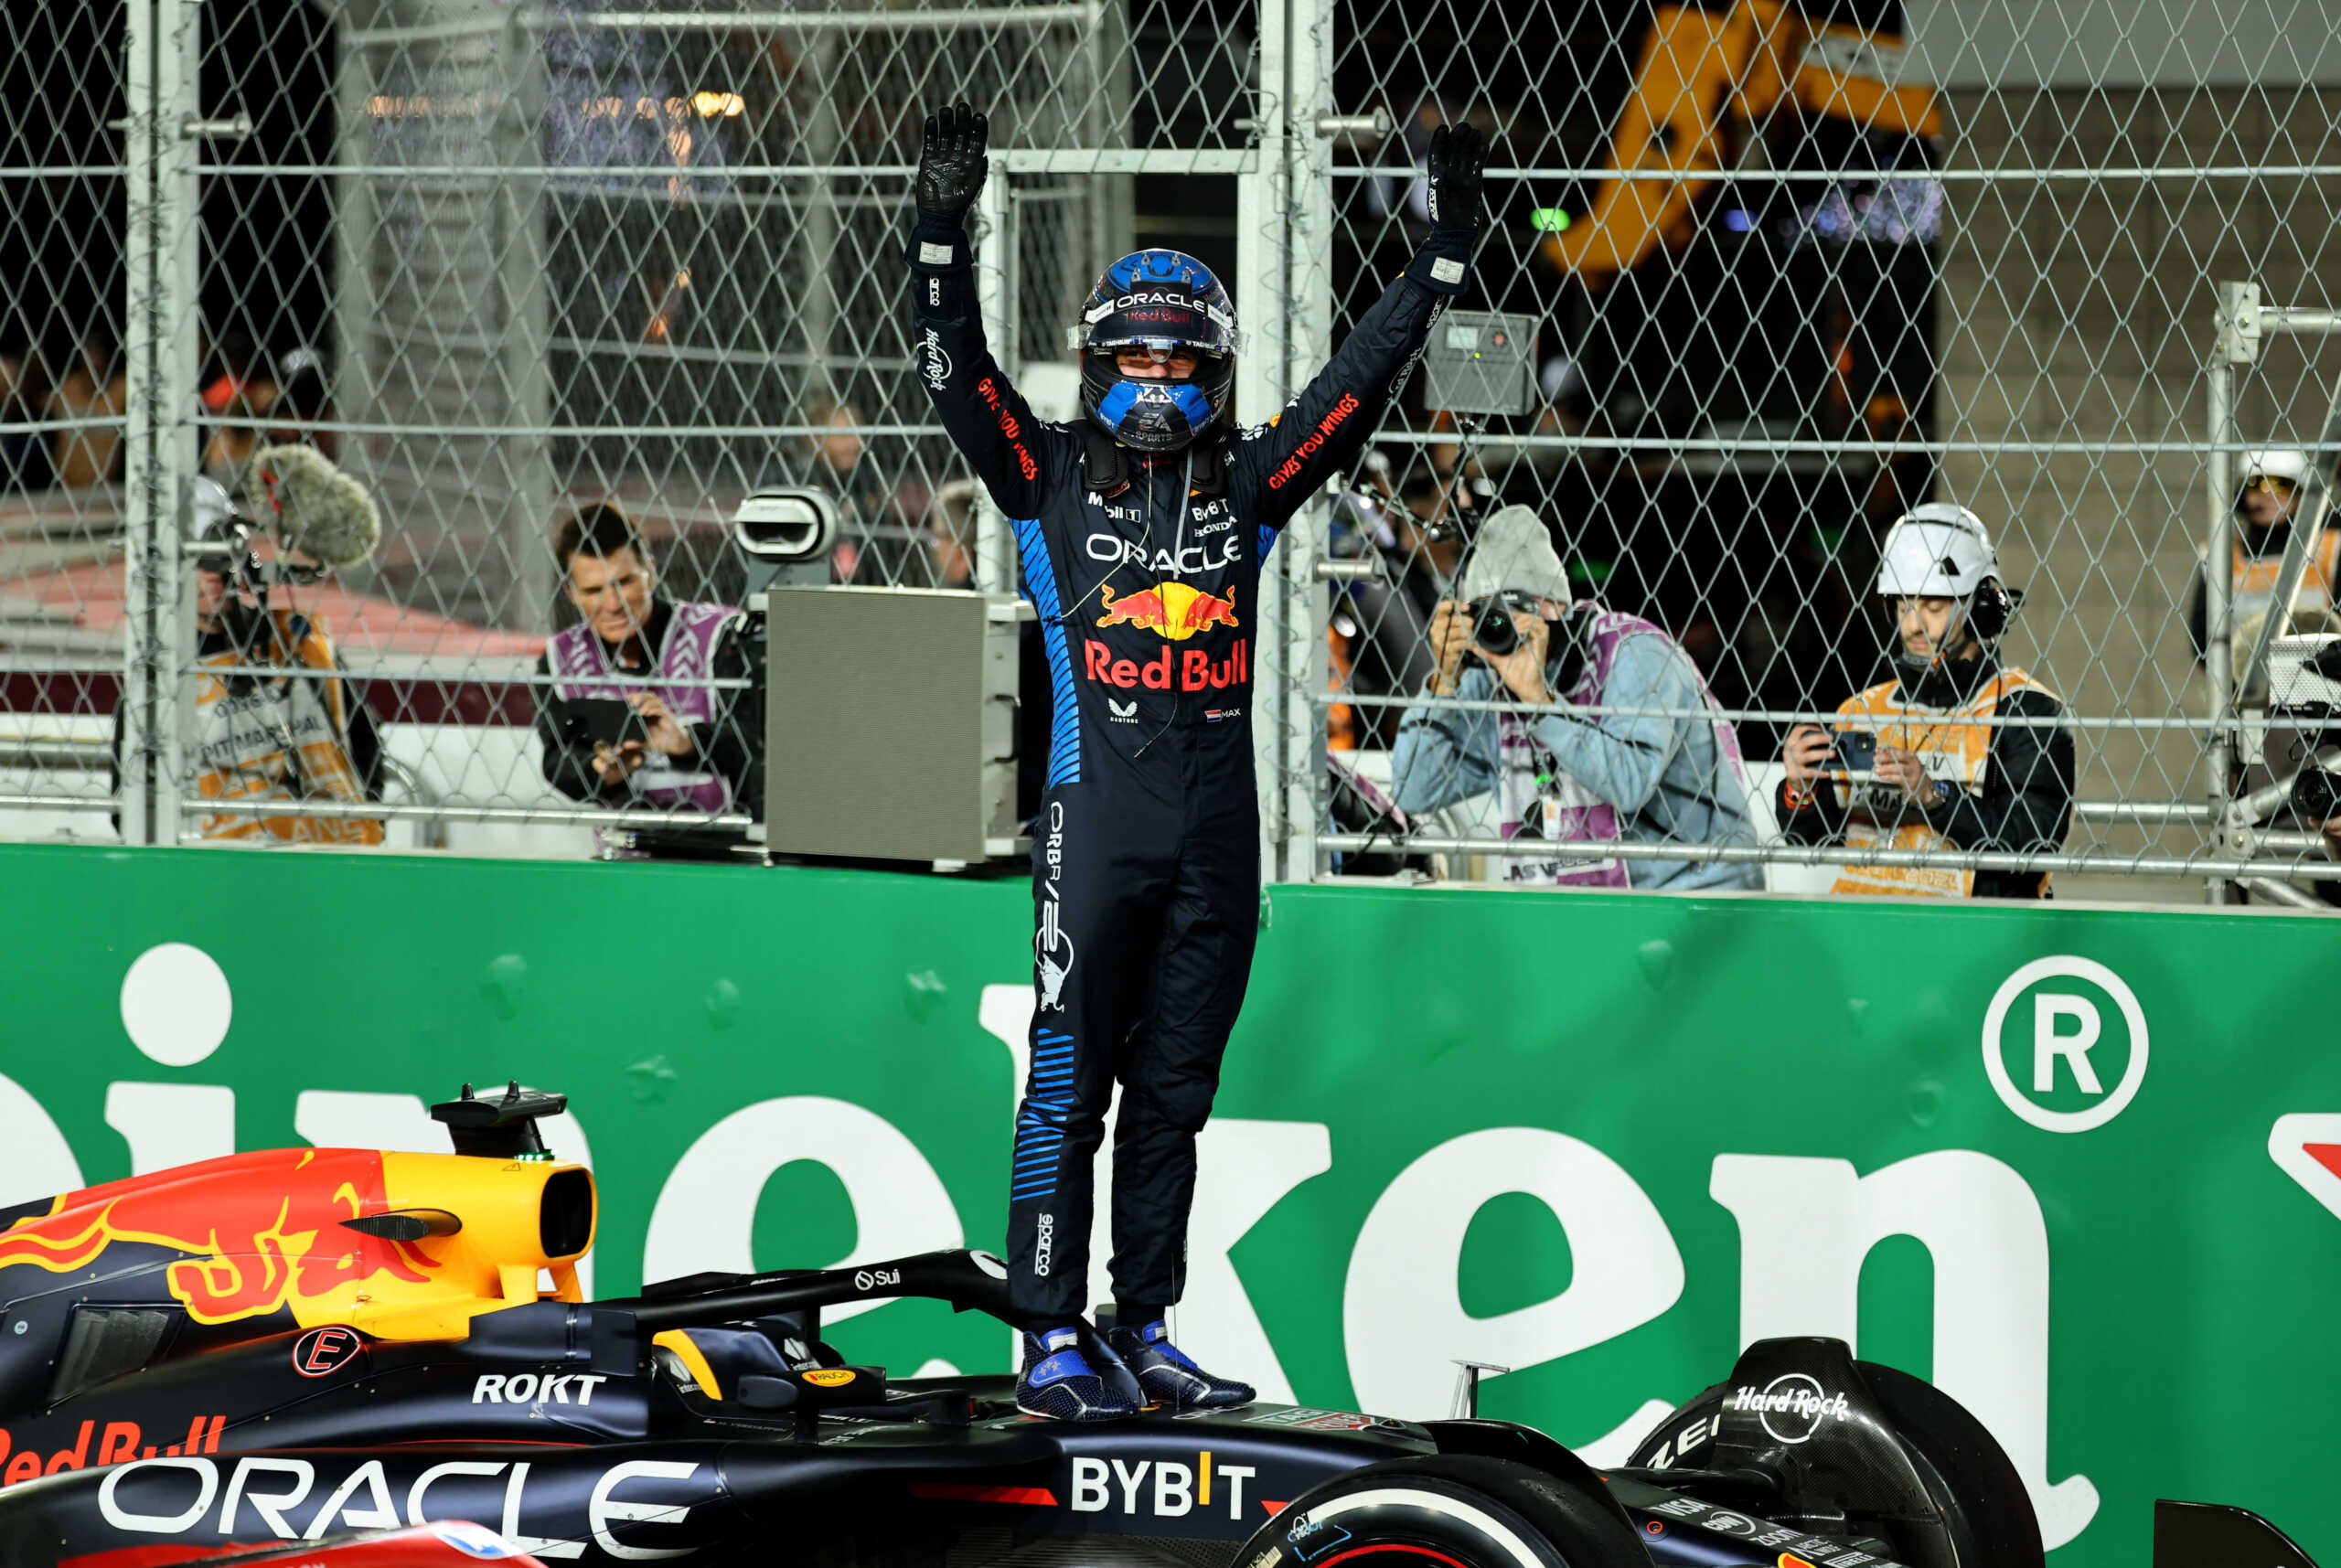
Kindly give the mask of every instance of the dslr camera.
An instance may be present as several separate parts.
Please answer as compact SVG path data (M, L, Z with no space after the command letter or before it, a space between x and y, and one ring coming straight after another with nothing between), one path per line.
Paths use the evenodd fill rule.
M1488 654L1502 656L1514 653L1523 639L1513 617L1515 612L1535 613L1541 605L1537 596L1513 591L1506 591L1470 602L1464 609L1472 624L1472 642Z

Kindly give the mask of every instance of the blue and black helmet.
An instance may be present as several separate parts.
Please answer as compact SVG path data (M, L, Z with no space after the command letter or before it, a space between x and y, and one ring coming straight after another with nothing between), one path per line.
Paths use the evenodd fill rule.
M1242 346L1231 299L1211 271L1196 259L1179 251L1157 249L1134 252L1111 264L1092 291L1071 336L1082 355L1083 403L1090 417L1122 443L1146 452L1181 448L1225 414L1232 387L1235 357ZM1198 365L1191 379L1177 380L1125 376L1117 366L1115 350L1135 345L1165 353L1182 347L1197 352Z

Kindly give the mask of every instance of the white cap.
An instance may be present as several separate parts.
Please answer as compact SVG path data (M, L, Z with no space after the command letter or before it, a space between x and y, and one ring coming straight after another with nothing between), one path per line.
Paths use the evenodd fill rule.
M1497 510L1478 531L1463 575L1463 598L1473 603L1504 591L1531 594L1566 606L1574 595L1547 529L1533 508L1514 504Z
M1986 580L1999 576L1998 560L1982 522L1972 512L1953 503L1929 503L1914 508L1892 525L1881 551L1876 592L1888 597L1967 597Z
M2247 452L2242 454L2239 468L2239 479L2245 484L2263 477L2282 480L2296 485L2302 482L2310 465L2309 453L2299 449L2270 448Z

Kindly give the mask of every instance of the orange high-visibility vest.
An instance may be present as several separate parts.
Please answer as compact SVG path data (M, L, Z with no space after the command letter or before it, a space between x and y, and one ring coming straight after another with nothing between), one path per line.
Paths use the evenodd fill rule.
M276 608L267 613L272 635L247 651L227 650L197 660L192 764L198 795L206 799L364 802L364 786L347 748L352 695L326 634L296 612ZM196 831L208 839L266 839L314 844L379 845L384 837L379 819L293 816L262 817L213 814L198 817ZM318 678L293 676L252 677L241 692L220 670L251 664L320 671Z
M2262 557L2250 556L2239 539L2233 545L2229 625L2237 628L2271 609L2285 551L2280 549ZM2341 529L2326 528L2314 555L2308 560L2294 604L2304 611L2333 607L2335 581L2341 576Z
M1939 709L1915 703L1903 695L1899 681L1888 680L1857 694L1840 706L1837 731L1866 731L1876 734L1880 744L1914 752L1920 757L1928 775L1942 788L1975 791L1985 776L1994 731L1988 721L2005 695L2027 688L2056 695L2019 668L2005 668L1956 708ZM1962 898L1972 894L1973 869L1930 867L1855 865L1843 868L1833 888L1833 892ZM1854 847L1919 850L1955 848L1949 839L1922 822L1906 821L1892 828L1848 821L1845 842ZM1900 799L1898 787L1877 786ZM2044 893L2049 879L2044 874L2040 881Z

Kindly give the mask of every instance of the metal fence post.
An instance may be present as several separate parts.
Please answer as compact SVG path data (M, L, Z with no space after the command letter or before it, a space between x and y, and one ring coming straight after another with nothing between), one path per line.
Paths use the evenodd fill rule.
M1286 357L1291 343L1288 264L1287 51L1289 0L1260 0L1257 19L1257 86L1254 107L1256 157L1251 167L1236 176L1236 304L1246 327L1245 351L1237 362L1235 392L1238 421L1251 426L1271 419L1291 392ZM1286 582L1281 568L1293 548L1288 540L1260 580L1253 649L1255 660L1253 736L1262 827L1262 872L1265 880L1287 880L1283 754L1285 716L1293 700L1285 660Z
M555 487L551 458L551 304L547 277L547 182L543 175L547 75L542 46L516 7L500 39L505 91L497 123L496 215L499 233L498 293L504 314L498 356L508 432L502 440L508 495L498 528L514 584L506 603L506 624L531 630L551 628L554 586L549 534Z
M1018 242L1010 173L997 161L978 198L976 216L976 279L980 319L986 340L994 358L1012 386L1021 365L1014 272ZM982 485L975 486L978 585L992 592L1013 592L1017 579L1010 535L999 508Z
M1332 142L1320 129L1320 120L1332 112L1333 0L1294 0L1287 45L1286 149L1289 165L1287 197L1291 236L1287 251L1289 372L1292 391L1320 369L1332 351ZM1319 781L1324 771L1325 720L1314 699L1328 681L1327 591L1315 568L1327 550L1327 511L1320 496L1305 501L1288 526L1277 573L1285 584L1287 669L1284 692L1285 872L1289 880L1309 880L1318 875Z
M2233 438L2235 368L2254 363L2260 340L2257 285L2230 282L2219 285L2216 342L2207 379L2207 449L2206 549L2203 568L2205 657L2209 729L2206 738L2205 788L2214 816L2214 836L2226 847L2230 826L2227 818L2233 790L2232 681L2230 638L2231 552L2233 549L2233 456L2225 447ZM2229 901L2229 884L2223 877L2207 879L2206 902L2220 905Z
M125 336L127 391L124 510L126 601L120 811L126 843L169 844L177 841L183 782L179 669L184 653L180 521L196 458L194 429L177 417L177 405L193 386L196 210L195 148L184 127L195 111L197 6L185 0L134 0L126 11L126 197Z
M377 379L370 368L375 346L369 336L380 312L374 293L370 248L379 219L369 181L368 166L375 158L369 108L375 80L368 46L356 37L359 20L351 6L337 10L338 41L335 91L336 134L334 310L329 326L334 346L334 407L341 420L358 421L371 413ZM351 434L340 441L336 460L347 471L363 478L370 475L374 455L365 436Z

